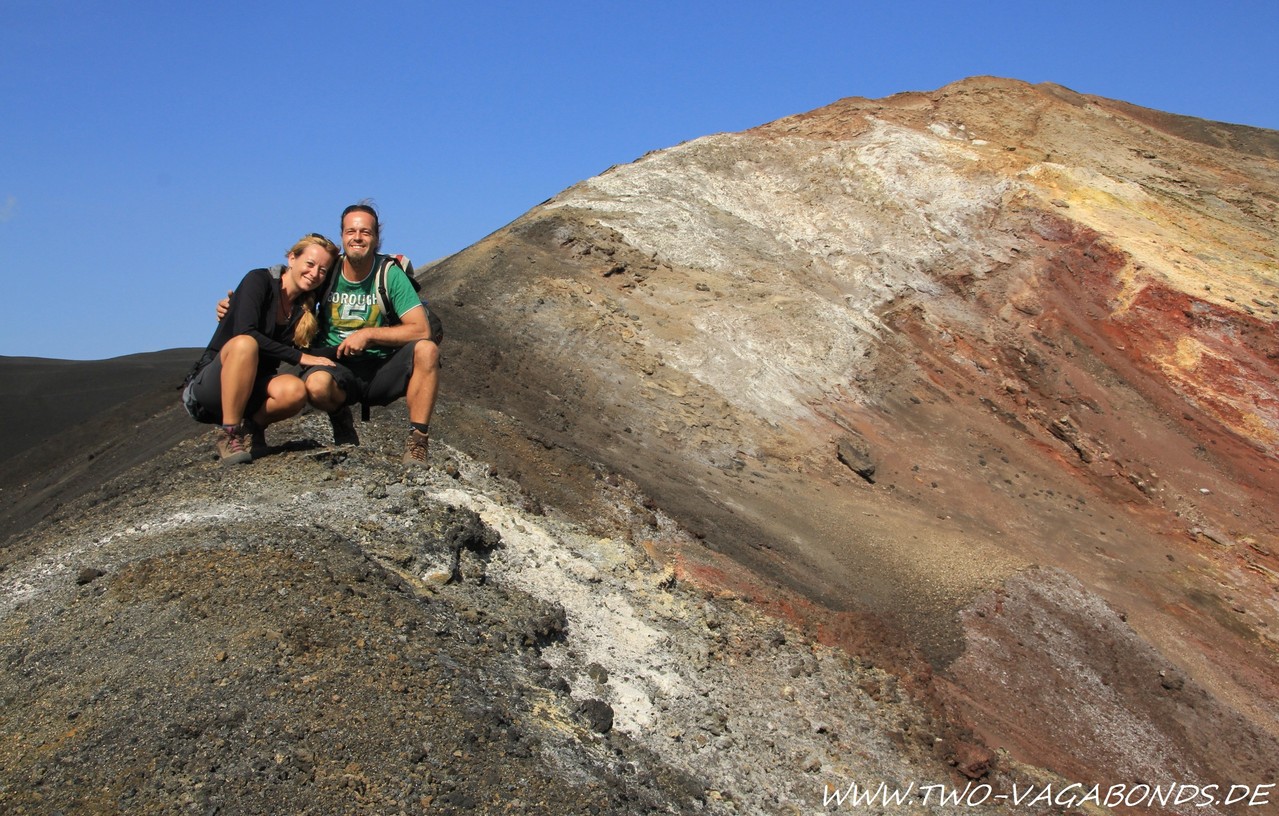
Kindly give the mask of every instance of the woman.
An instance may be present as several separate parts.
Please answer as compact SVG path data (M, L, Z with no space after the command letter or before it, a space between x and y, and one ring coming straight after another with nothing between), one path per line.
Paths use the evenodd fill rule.
M286 266L251 270L241 281L201 360L196 363L183 390L183 403L196 421L221 424L216 445L221 465L245 463L266 449L264 429L270 424L296 415L306 404L306 387L296 375L276 373L281 362L297 365L334 365L333 361L300 351L311 344L318 327L314 307L316 294L339 256L339 248L326 238L313 232L299 240L286 254Z

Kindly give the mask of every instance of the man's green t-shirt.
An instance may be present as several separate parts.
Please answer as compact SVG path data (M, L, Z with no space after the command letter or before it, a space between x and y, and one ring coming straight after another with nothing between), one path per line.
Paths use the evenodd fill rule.
M380 305L376 285L377 275L372 271L360 283L352 283L343 276L339 264L334 285L321 309L321 316L323 345L336 347L350 334L362 328L387 325ZM386 286L388 298L401 319L412 309L421 307L421 300L404 271L399 265L392 263L386 271ZM370 345L363 354L372 357L386 357L396 349ZM381 261L377 259L374 270Z

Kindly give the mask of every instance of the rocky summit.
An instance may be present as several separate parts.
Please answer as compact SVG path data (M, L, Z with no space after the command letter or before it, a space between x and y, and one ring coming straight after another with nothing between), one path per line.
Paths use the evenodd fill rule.
M567 189L471 247L418 273L445 326L443 385L429 472L406 471L392 456L404 429L402 408L376 411L359 448L333 448L324 419L309 414L271 430L271 454L240 469L219 468L180 410L132 400L90 435L82 423L41 441L0 467L6 523L0 574L0 806L12 813L564 813L1061 812L1260 813L1279 806L1279 460L1279 133L1163 113L1050 85L977 77L932 92L850 100L738 133L713 135L649 154ZM76 432L93 446L58 447Z

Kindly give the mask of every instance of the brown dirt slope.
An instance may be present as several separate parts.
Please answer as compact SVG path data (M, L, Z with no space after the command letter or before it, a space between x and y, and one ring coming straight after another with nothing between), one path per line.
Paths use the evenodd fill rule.
M1086 596L1061 595L1065 620L1093 596L1118 609L1141 638L1260 739L1279 736L1279 632L1275 442L1279 429L1274 321L1279 311L1279 174L1273 132L1186 120L1050 87L979 77L934 92L843 102L742 133L714 135L649 155L578 185L426 273L427 287L454 334L459 393L539 428L547 444L567 447L625 474L711 547L832 611L874 618L898 632L958 689L975 726L990 725L964 694L1038 724L1031 738L986 728L991 744L1074 768L1078 757L1096 757L1083 770L1100 777L1112 772L1065 708L1045 713L956 658L972 652L972 626L962 614L1032 564L1051 566L1082 582ZM1149 728L1174 744L1164 776L1206 766L1216 715L1192 716L1185 728L1177 700L1164 699L1147 712ZM1002 668L1042 679L1071 673L1074 657L1048 643L1036 660ZM1252 736L1221 747L1243 777L1274 772L1251 766ZM1168 691L1133 666L1134 682L1157 699Z

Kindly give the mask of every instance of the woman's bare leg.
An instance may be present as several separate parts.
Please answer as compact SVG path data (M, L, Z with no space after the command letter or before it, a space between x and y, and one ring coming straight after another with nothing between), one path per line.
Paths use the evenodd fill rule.
M336 380L330 374L323 370L315 370L306 378L305 385L308 400L315 408L328 412L334 411L346 402L346 394L337 384Z
M306 387L300 378L291 374L280 374L270 379L267 389L267 400L252 418L258 428L264 428L269 425L294 416L300 412L307 402L307 394Z
M253 384L257 371L259 347L255 339L248 335L239 335L228 341L220 351L222 404L222 425L238 425L244 418L244 411L251 393Z

